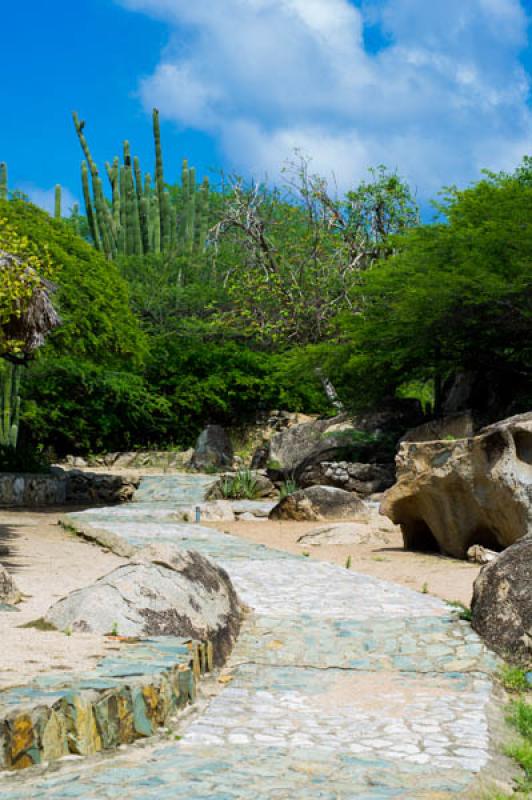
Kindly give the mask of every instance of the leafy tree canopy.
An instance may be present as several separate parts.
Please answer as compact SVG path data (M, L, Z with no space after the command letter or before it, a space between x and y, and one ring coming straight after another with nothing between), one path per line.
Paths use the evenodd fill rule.
M62 222L52 219L47 213L28 203L18 200L0 201L0 216L29 251L46 260L47 269L53 266L59 290L54 300L64 323L50 337L50 346L56 352L107 362L119 359L141 360L145 347L144 337L130 308L128 289L115 264L106 259Z
M458 371L468 370L493 375L493 379L527 392L531 388L532 342L532 162L528 161L513 175L489 175L473 187L462 191L449 189L440 208L447 220L443 223L419 227L395 239L396 252L364 274L352 297L361 310L356 314L343 314L341 321L342 334L332 357L352 397L359 403L378 402L379 397L396 393L400 386L414 380L434 379L437 391L444 378Z

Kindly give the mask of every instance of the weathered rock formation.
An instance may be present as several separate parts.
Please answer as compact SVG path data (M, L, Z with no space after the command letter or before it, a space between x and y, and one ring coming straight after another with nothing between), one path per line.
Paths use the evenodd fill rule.
M126 636L154 636L167 635L212 641L218 659L222 662L229 653L240 628L242 609L227 573L223 569L195 551L182 551L171 545L152 545L136 553L130 563L119 567L90 586L73 592L53 605L46 614L46 621L60 630L105 633L114 632Z
M313 486L296 492L282 499L272 510L269 519L304 521L336 520L355 519L365 515L365 505L356 495L337 488L326 486Z
M269 443L267 452L264 457L270 476L276 479L291 477L299 478L310 466L323 462L339 461L383 463L393 459L393 444L407 428L418 422L420 415L416 406L406 402L392 410L355 417L345 414L329 419L319 419L293 426L274 435Z
M377 464L351 463L345 462L324 462L312 465L305 469L298 482L303 488L315 485L332 486L365 496L384 491L393 485L395 478L393 467L376 465Z
M469 438L473 436L474 432L474 422L471 412L463 412L448 415L428 422L409 430L401 439L402 442L421 442L447 439L454 439Z
M509 418L482 430L478 436L455 441L403 442L396 460L398 482L385 495L381 508L382 513L401 526L406 549L437 550L458 558L465 558L469 548L476 543L499 552L532 531L532 413Z
M369 524L362 522L347 522L324 526L305 534L298 538L298 543L302 545L318 546L325 545L356 545L367 544L372 542L379 543L383 543L387 542L386 532L382 530L376 530Z
M527 536L510 547L482 569L475 583L472 604L472 626L491 648L500 655L514 662L529 665L532 659L532 536Z
M203 431L198 438L191 462L192 467L199 470L218 468L231 467L233 460L233 448L229 437L225 430L220 426L216 425L209 425Z
M22 596L12 576L2 564L0 564L0 604L4 604L13 605L21 601Z

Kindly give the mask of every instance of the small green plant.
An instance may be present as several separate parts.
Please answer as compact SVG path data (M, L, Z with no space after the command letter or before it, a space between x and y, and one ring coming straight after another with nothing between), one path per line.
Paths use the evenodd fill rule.
M429 587L427 582L424 582L421 589L421 593L426 594L428 594L429 590Z
M305 557L310 557L310 552L308 551L303 551L302 556Z
M470 622L472 618L472 612L470 608L460 601L449 601L448 605L458 610L459 612L459 619Z
M351 555L348 555L348 556L345 563L345 567L346 569L350 569L352 564L352 559Z
M526 676L526 671L522 668L506 664L501 667L498 677L505 689L510 692L523 692L528 690L530 686Z
M532 788L532 705L522 697L518 700L513 702L510 707L510 712L508 717L508 721L513 728L518 732L522 739L506 748L506 753L518 763L525 773L523 778L518 783L519 790L529 792Z
M281 485L279 490L280 492L280 498L281 500L291 495L296 492L298 488L296 482L292 479L286 479Z
M248 499L250 500L258 498L258 482L251 471L247 470L241 470L232 476L226 476L222 481L220 487L220 492L225 499Z
M115 637L118 636L118 626L117 622L113 622L113 624L111 630L110 635Z
M69 626L64 630L64 634L69 637L72 635L72 628Z

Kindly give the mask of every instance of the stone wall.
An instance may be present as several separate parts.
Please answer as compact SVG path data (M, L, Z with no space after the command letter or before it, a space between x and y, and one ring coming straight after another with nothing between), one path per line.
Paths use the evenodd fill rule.
M53 468L48 474L0 473L0 507L44 507L49 506L110 504L131 501L140 481L139 478L116 475L97 474L78 470L63 470L59 468Z
M195 700L197 684L203 675L212 670L215 654L211 642L188 641L163 636L126 645L115 658L105 658L97 665L89 678L68 674L47 676L47 683L44 688L38 683L0 692L0 770L19 770L72 755L85 756L112 749L152 735L181 709Z
M384 491L393 485L395 477L393 467L372 464L341 462L322 462L310 466L303 472L299 482L303 488L315 485L329 486L339 488L365 496Z

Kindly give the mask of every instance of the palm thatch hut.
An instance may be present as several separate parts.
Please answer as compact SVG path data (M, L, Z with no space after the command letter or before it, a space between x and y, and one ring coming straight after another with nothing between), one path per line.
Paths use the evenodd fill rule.
M15 271L34 288L29 299L25 298L11 316L0 323L0 356L15 363L22 364L27 363L33 356L36 350L44 344L46 336L55 328L61 324L61 320L52 302L51 297L56 290L54 284L47 280L37 276L34 269L30 266L24 266L24 262L17 256L0 249L0 283L2 279L2 274L8 271ZM13 353L7 343L17 341L17 351Z

